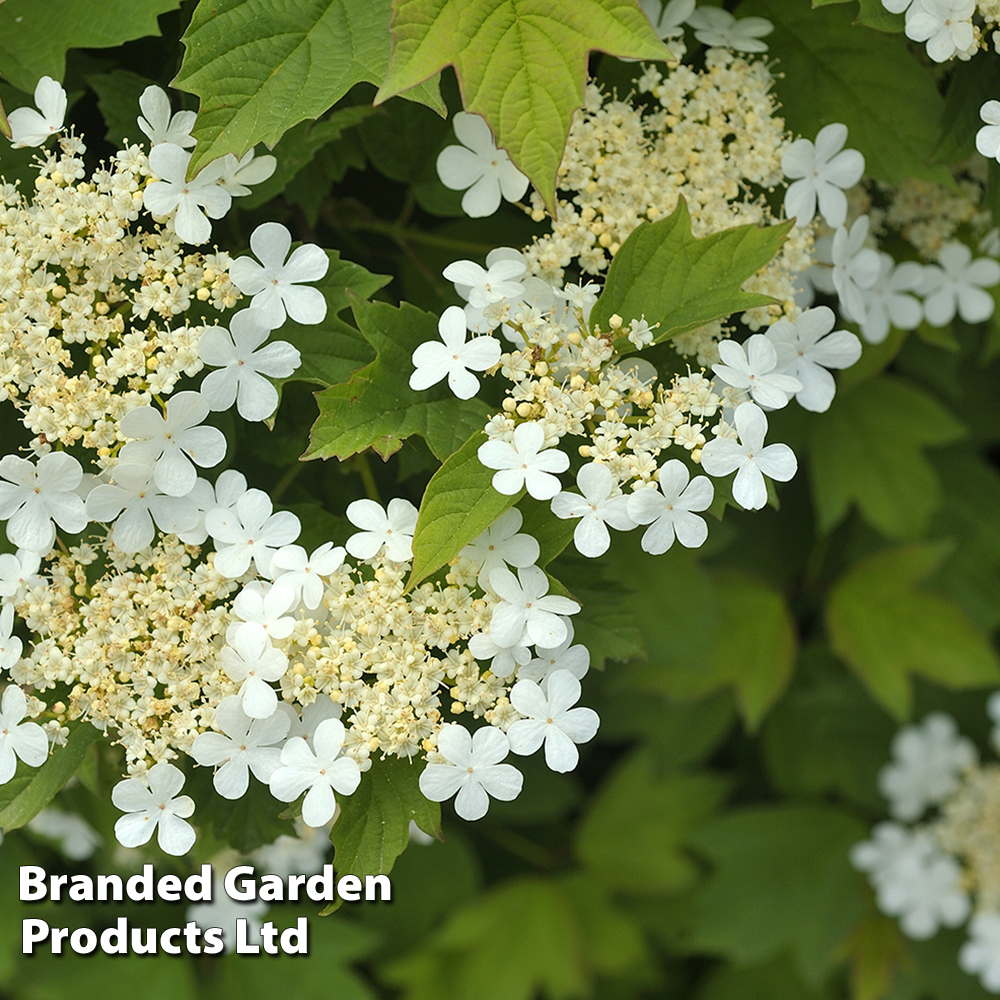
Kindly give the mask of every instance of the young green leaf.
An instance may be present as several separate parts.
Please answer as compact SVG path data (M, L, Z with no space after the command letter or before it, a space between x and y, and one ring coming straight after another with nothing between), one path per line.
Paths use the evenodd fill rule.
M774 302L770 296L740 291L741 285L774 258L793 222L762 228L750 224L718 232L705 238L695 238L691 231L690 212L683 198L669 217L637 227L623 244L612 261L602 295L592 310L591 321L607 332L611 315L618 314L627 322L644 315L649 324L660 323L654 334L654 344L728 315ZM624 334L615 341L615 349L621 355L636 350Z
M635 0L578 0L555 8L548 0L396 0L392 24L393 48L388 74L376 98L377 103L406 91L452 64L461 85L465 111L482 115L493 130L498 146L506 150L516 166L532 181L550 210L554 212L556 176L574 111L583 105L588 53L597 50L638 59L665 60L669 54Z

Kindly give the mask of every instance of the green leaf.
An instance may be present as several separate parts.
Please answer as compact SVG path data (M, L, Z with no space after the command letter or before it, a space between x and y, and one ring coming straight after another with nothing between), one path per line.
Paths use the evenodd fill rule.
M462 548L485 530L523 495L523 491L514 495L502 495L492 487L493 470L485 468L478 458L478 449L485 439L481 429L474 432L458 451L450 456L431 478L423 495L413 539L413 564L407 588L417 584L455 557Z
M592 668L601 669L607 661L624 662L633 658L647 655L632 602L633 591L616 583L595 579L593 566L582 566L575 560L576 571L567 577L574 581L570 596L579 601L583 609L574 619L575 642L585 645L590 653ZM565 565L555 570L565 576L567 572ZM578 586L575 580L587 580L588 586Z
M352 795L338 797L341 813L330 835L335 849L334 864L339 876L350 874L361 876L390 873L396 859L407 847L411 819L424 832L441 839L439 803L427 801L418 788L418 779L423 765L391 756L374 762L370 770L363 775L359 787ZM331 912L338 907L339 902L330 905L324 912Z
M876 698L900 721L909 717L912 698L910 674L916 673L952 688L994 686L1000 678L1000 661L988 641L951 600L925 591L918 586L941 562L949 547L946 543L913 545L881 551L853 568L832 588L826 610L826 624L832 648L868 686Z
M315 325L298 324L289 318L281 329L280 338L289 342L301 352L302 364L291 377L282 381L307 381L326 387L349 380L356 370L371 362L373 355L372 348L357 329L340 318L340 314L351 305L349 295L367 299L391 280L391 276L374 274L357 264L342 259L338 251L326 250L331 265L323 279L313 283L323 294L327 304L327 316L323 323Z
M6 138L11 139L12 133L6 113L3 106L2 101L0 101L0 134L4 135Z
M303 120L318 118L361 80L380 85L388 67L390 0L298 0L291 4L262 0L200 0L183 39L186 49L181 68L172 85L200 96L201 106L193 134L198 141L190 166L192 174L227 152L240 156L261 141L273 147L287 130ZM442 115L446 114L435 79L409 93L407 98L430 105Z
M506 150L517 167L530 179L550 210L554 212L556 175L564 150L573 113L583 104L588 52L596 50L638 59L664 60L669 54L635 0L579 0L555 7L547 0L395 0L392 25L393 49L388 74L376 98L377 103L404 92L449 65L455 66L466 111L482 115L493 130L498 146Z
M458 449L474 431L481 430L492 413L481 399L458 400L444 383L417 394L408 385L413 368L411 353L423 342L438 339L437 317L404 302L399 308L381 302L367 303L351 295L351 303L360 332L377 353L374 362L355 372L348 382L331 386L316 395L320 413L311 431L309 447L303 459L338 457L342 460L371 447L385 459L400 449L403 439L417 433L424 437L433 453L442 461Z
M654 344L728 315L774 302L770 296L739 291L742 284L774 258L792 224L788 222L763 228L752 225L738 226L701 239L693 237L688 206L682 198L673 213L665 219L640 225L626 239L612 261L602 295L593 308L590 321L608 332L610 316L617 313L626 323L643 315L650 324L661 324L654 334ZM627 355L636 349L623 335L615 343L616 352Z
M844 518L852 504L856 504L865 520L889 538L916 537L924 532L934 511L940 506L942 495L938 477L924 454L925 447L950 443L963 435L963 429L956 419L927 392L896 376L884 375L857 385L836 397L829 411L814 423L809 448L809 474L820 530L826 533Z
M868 835L868 827L843 812L827 806L781 805L755 807L731 812L689 838L690 845L709 860L715 869L703 892L694 901L687 949L721 954L742 965L755 965L791 949L800 973L809 984L817 985L835 962L835 949L865 908L862 877L852 869L847 856L852 845Z
M577 831L575 846L577 856L594 879L614 890L642 894L658 894L683 889L695 881L698 869L692 858L682 849L685 839L717 811L729 790L729 781L714 776L667 774L658 773L653 757L648 751L638 751L622 763L599 789Z
M61 82L64 76L66 51L71 48L110 48L136 38L160 35L157 18L161 13L179 8L181 0L103 0L99 3L89 0L60 0L56 3L27 0L8 0L0 6L0 70L9 82L26 93L32 94L39 79L45 74Z
M101 731L88 722L78 721L69 725L69 734L64 745L55 749L44 764L38 769L31 769L27 774L19 775L0 788L0 831L6 834L25 825L54 798L81 764L88 748L101 735Z
M867 26L884 32L899 33L904 30L905 22L905 15L890 13L884 6L881 0L858 0L860 7L858 15L853 23ZM834 4L853 2L853 0L812 0L813 8Z
M121 149L127 139L134 141L146 138L137 125L137 119L140 113L139 98L145 89L155 81L126 70L117 69L108 73L87 75L86 81L97 95L99 109L107 125L106 140Z
M551 511L549 503L535 500L529 497L523 497L518 505L523 517L521 532L529 534L539 542L540 552L536 565L544 568L567 548L579 522L576 518L564 519L556 517Z
M976 134L983 124L979 112L983 103L996 97L996 81L998 70L998 58L993 52L988 50L981 61L958 62L953 71L947 92L942 120L942 133L933 155L934 163L946 163L966 160L976 153L975 140Z
M822 126L839 121L849 128L848 146L858 149L866 157L866 174L893 184L909 177L955 186L947 167L928 164L937 143L943 103L930 74L900 40L852 25L851 10L841 6L823 6L811 11L808 0L746 0L739 6L739 15L761 15L775 23L775 31L767 37L769 59L776 59L785 78L776 85L787 127L812 140Z
M780 958L764 965L747 968L741 965L723 965L714 972L697 995L697 1000L771 1000L833 1000L835 994L828 989L812 989L804 984L801 978L787 958ZM853 994L851 1000L862 1000Z

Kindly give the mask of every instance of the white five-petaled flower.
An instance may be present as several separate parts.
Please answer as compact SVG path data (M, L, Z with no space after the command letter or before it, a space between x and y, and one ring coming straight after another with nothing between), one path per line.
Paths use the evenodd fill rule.
M832 332L836 319L832 310L825 306L818 306L801 313L796 320L780 319L768 329L766 336L777 352L779 370L794 376L802 385L795 398L802 407L814 412L823 412L828 409L836 390L835 380L827 369L842 369L851 366L860 358L862 351L861 343L853 333L843 330Z
M964 322L972 324L985 321L994 313L995 301L985 289L995 286L1000 280L1000 264L994 258L982 257L973 260L971 250L964 243L952 242L942 247L938 257L939 265L931 264L924 267L924 312L928 322L935 326L943 326L951 322L957 312Z
M765 447L763 442L767 431L767 420L763 411L752 402L744 402L735 409L735 425L739 438L739 443L729 438L717 437L702 448L701 463L707 474L718 477L737 472L732 488L733 499L745 509L759 509L768 502L764 475L779 481L789 481L797 471L797 461L791 449L786 444L772 444Z
M447 146L439 155L436 164L438 175L444 185L453 190L468 189L462 199L462 209L469 217L484 217L494 214L500 205L501 197L514 203L524 196L529 180L514 166L505 150L497 149L489 127L480 115L458 112L452 122L456 137L462 145Z
M874 344L882 343L887 336L891 326L901 330L913 330L919 325L924 316L922 304L918 298L908 293L921 291L926 283L925 266L915 261L904 261L897 264L890 254L879 251L880 273L874 285L870 288L861 290L866 312L866 320L858 325L865 341Z
M268 683L280 680L287 670L288 662L286 655L282 651L272 647L266 631L261 625L255 622L242 623L221 651L220 657L223 668L231 680L242 684L238 693L242 709L249 718L268 719L276 710L278 702L274 689Z
M126 553L136 553L150 544L154 536L154 521L163 533L178 533L193 529L199 520L198 510L194 502L185 496L173 496L163 493L154 482L154 467L122 462L112 470L112 483L99 485L89 493L86 503L87 516L93 521L108 523L115 522L112 537L115 545Z
M872 287L878 279L881 267L877 251L864 245L869 232L869 217L863 214L853 223L849 232L842 226L837 228L833 238L831 250L833 282L841 308L847 318L863 324L867 316L862 290Z
M980 110L980 117L986 124L978 130L975 141L977 150L984 156L988 158L996 158L1000 163L1000 101L990 100L983 104Z
M517 638L504 645L499 645L489 631L478 633L470 637L468 644L469 650L476 659L483 661L489 660L491 673L502 679L511 676L518 667L522 667L531 661L532 656L528 645L530 641L525 628Z
M767 44L760 39L771 33L774 27L771 21L761 17L745 17L739 19L721 7L706 6L697 8L687 19L687 24L695 29L695 37L706 46L729 48L741 52L767 52Z
M508 565L519 568L531 565L537 561L540 552L539 543L531 535L518 533L524 520L521 511L513 506L498 518L492 525L461 550L460 555L480 565L478 580L479 586L485 591L488 586L490 572L499 566Z
M324 590L323 577L329 576L339 570L344 561L345 549L327 542L318 547L310 556L301 545L287 545L275 551L271 564L271 571L276 582L293 589L296 596L307 609L314 610L321 604Z
M1000 913L989 911L978 911L968 923L970 939L962 945L958 957L958 965L967 973L978 975L984 988L991 993L1000 993Z
M8 121L11 131L11 142L13 148L42 145L50 136L62 131L67 105L67 94L61 85L50 76L42 76L37 83L34 93L34 100L38 110L25 107L15 109L8 114Z
M559 645L566 639L566 627L561 616L575 614L581 610L580 605L571 599L557 595L547 595L549 583L546 573L535 565L519 569L517 577L505 567L494 569L490 575L490 588L502 599L494 608L489 631L497 645L510 645L519 641L525 630L531 644L546 650Z
M976 10L976 0L914 0L906 11L905 33L908 38L920 42L926 42L926 50L929 57L936 62L943 62L957 55L970 54L975 51L976 41L971 18Z
M718 346L719 354L724 364L713 364L713 371L731 386L747 391L755 403L773 408L780 408L786 405L790 397L802 389L802 385L797 378L782 373L777 369L778 361L774 345L762 334L753 334L744 345L728 339L720 342Z
M496 259L487 269L472 261L462 260L451 263L442 272L443 276L454 283L457 291L473 308L480 309L507 299L518 299L524 292L524 284L514 280L524 274L526 267L523 259L514 259L506 255Z
M271 155L256 156L255 151L252 147L244 156L238 159L234 154L228 153L223 158L224 170L217 182L234 197L242 197L250 194L252 189L246 185L258 184L271 177L277 167L277 158Z
M7 481L0 482L0 520L7 520L7 536L15 546L43 554L50 550L55 540L55 524L71 533L81 532L88 523L84 502L76 492L83 478L82 467L76 459L64 452L50 452L39 459L36 465L18 456L7 455L0 459L0 477Z
M40 567L41 555L36 551L25 549L18 549L16 553L0 553L0 600L17 602L27 587L41 583L43 579L38 573Z
M287 341L276 341L262 347L272 328L263 311L256 308L242 310L232 317L228 331L222 327L209 327L202 334L198 348L200 358L206 365L217 368L204 378L200 391L210 408L217 411L229 409L235 401L240 415L248 421L261 421L273 413L278 403L278 393L270 378L288 378L301 364L301 353Z
M918 819L928 807L942 804L958 786L962 773L977 762L978 756L974 743L959 734L955 719L941 712L930 713L919 725L906 726L897 733L892 742L893 761L881 768L878 777L879 789L888 801L890 814L897 819L909 821Z
M15 775L17 757L30 767L39 767L47 760L49 746L48 740L41 726L33 722L22 722L27 713L26 699L21 687L11 684L5 688L0 706L0 784L6 783ZM13 610L8 607L5 612Z
M215 788L225 799L239 799L248 790L250 770L261 783L269 783L274 772L280 764L281 749L274 745L286 738L290 723L288 716L277 712L265 719L252 719L244 713L239 696L228 696L219 703L215 716L215 724L222 732L203 732L195 739L189 753L200 765L218 767L212 780Z
M459 816L469 821L480 819L488 810L490 796L505 802L517 798L523 784L523 775L511 765L500 763L509 755L510 745L505 734L495 727L485 725L472 734L460 724L442 726L438 738L438 751L449 763L429 763L419 777L420 791L431 801L443 802L457 793L455 809Z
M288 740L281 750L281 765L272 776L270 784L272 794L281 801L292 801L308 789L302 805L302 820L310 827L321 827L333 818L336 807L335 791L343 795L351 795L357 788L361 779L359 766L353 758L341 756L346 733L344 725L339 719L329 718L319 724L312 739L312 748L306 740L294 738Z
M541 424L529 421L515 427L512 443L497 439L484 442L478 450L479 461L487 468L498 470L492 478L493 488L505 495L514 495L524 488L536 500L550 500L559 492L561 484L556 474L566 471L569 466L569 456L555 448L543 450L545 433Z
M231 623L227 630L227 642L232 638L244 622L254 622L262 626L271 640L285 639L292 633L296 620L289 612L295 610L298 602L294 589L282 583L271 584L264 581L255 580L247 584L237 596L232 605L232 613L240 619Z
M120 451L120 461L154 467L153 480L163 493L177 497L186 496L195 485L197 474L195 467L210 468L221 462L226 452L226 438L219 428L202 425L210 411L208 401L199 392L185 391L169 397L164 414L152 406L138 407L124 414L118 427L124 437L136 439L127 442Z
M696 0L669 0L665 3L660 0L640 0L640 5L649 18L655 32L661 40L683 36L683 23L689 19L696 6Z
M160 761L147 771L148 784L135 776L117 783L112 791L112 803L126 813L116 821L115 833L119 843L126 847L137 847L147 843L156 828L159 847L167 854L178 856L188 853L196 838L194 829L185 819L194 813L195 804L189 796L177 794L184 785L184 773L172 764Z
M479 379L469 370L484 371L496 365L500 358L501 348L499 341L489 336L476 337L466 343L466 315L460 306L449 306L439 319L438 328L442 343L431 341L420 344L412 354L412 362L416 368L409 378L410 387L415 390L424 390L446 378L450 389L459 399L470 399L479 391Z
M187 495L198 511L198 521L193 528L178 533L178 537L186 544L202 545L209 536L205 521L208 512L219 507L226 512L232 512L240 497L247 492L248 485L245 476L237 470L229 469L220 474L214 486L205 479L198 477L194 486Z
M629 498L620 492L615 478L607 466L596 462L582 466L577 475L577 483L582 495L570 492L561 492L551 499L551 510L560 519L581 518L574 531L574 542L578 551L587 557L598 557L608 550L611 541L608 525L620 531L630 531L636 526L628 511Z
M196 141L190 134L197 117L197 112L184 110L171 114L171 104L168 96L163 89L155 85L150 85L143 92L139 99L139 104L142 114L137 120L139 127L148 137L152 146L164 143L171 143L184 148L196 146Z
M782 154L781 167L785 176L794 180L786 192L784 203L787 218L795 217L799 226L808 225L814 217L818 201L820 211L827 224L833 228L843 225L847 214L847 200L844 190L856 184L864 172L865 163L863 155L855 149L843 149L848 133L847 127L840 123L832 123L822 128L817 135L815 145L804 137L793 141Z
M567 671L578 679L583 677L590 668L590 652L584 644L573 644L574 630L571 618L562 618L567 630L566 639L557 646L550 649L540 650L540 654L518 669L517 674L518 679L532 680L542 685L550 674L558 670Z
M521 679L511 688L509 697L512 705L525 718L514 722L506 731L512 752L521 755L530 755L537 751L544 742L546 763L550 770L563 773L573 770L580 760L576 744L588 742L595 736L600 723L597 712L585 707L573 708L581 694L580 680L567 670L557 670L548 675L544 689L532 680Z
M351 502L346 511L347 517L354 525L364 530L351 536L346 543L346 549L354 557L360 559L373 559L385 545L385 556L393 562L405 562L413 557L412 543L418 515L418 509L405 498L393 498L386 509L371 499L361 499Z
M186 177L192 154L175 143L164 142L151 148L149 156L150 169L159 179L148 184L143 191L143 203L147 211L156 216L167 217L174 213L173 228L179 238L194 245L205 243L211 236L211 219L222 218L231 206L231 194L217 183L226 167L221 159L215 160L203 169L190 182Z
M672 546L675 537L686 548L699 548L708 537L708 528L704 519L693 512L706 510L712 503L714 496L714 486L706 476L698 476L692 482L686 465L676 458L662 464L659 471L659 483L637 490L628 497L628 513L635 523L649 525L642 538L641 545L644 551L657 556L665 552Z
M329 259L326 253L315 244L303 244L288 256L291 245L291 233L280 223L266 222L256 228L250 238L251 250L261 263L248 256L236 258L230 268L230 279L244 294L252 295L252 306L263 310L273 329L282 326L287 316L297 323L310 325L321 323L325 318L327 310L326 301L320 289L300 284L321 279L328 271Z
M13 635L14 617L14 608L12 604L7 604L0 611L0 672L10 669L20 658L23 647L22 641L18 636Z
M273 505L267 494L257 489L250 489L240 496L232 508L217 507L206 514L206 527L216 544L214 568L230 579L236 579L246 572L252 559L261 575L269 575L272 556L275 550L296 540L301 530L301 525L297 516L289 511L273 512Z

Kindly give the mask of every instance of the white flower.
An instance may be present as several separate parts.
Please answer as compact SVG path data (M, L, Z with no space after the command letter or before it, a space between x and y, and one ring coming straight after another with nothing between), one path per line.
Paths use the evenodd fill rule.
M208 537L208 531L204 521L209 511L219 507L231 513L240 497L247 492L247 482L245 476L236 470L230 469L220 473L215 486L199 476L195 485L187 495L198 511L199 518L195 527L179 533L178 537L186 544L202 545Z
M277 159L271 155L256 156L253 147L241 158L237 159L234 154L227 154L223 157L224 171L217 182L234 197L242 197L250 194L252 189L246 185L258 184L270 178L276 169Z
M220 795L227 799L240 799L248 790L250 770L260 782L268 783L281 762L281 750L273 745L285 739L289 728L288 716L277 712L265 719L252 719L244 713L239 696L228 696L220 702L216 711L215 724L221 732L203 732L195 739L189 753L202 766L222 766L214 773L213 784Z
M319 696L317 700L303 707L301 719L294 707L286 702L279 702L277 709L288 717L290 726L287 736L289 740L296 738L304 739L311 746L316 732L320 724L328 719L339 719L342 714L342 706L326 696Z
M774 408L785 407L790 397L803 388L798 379L776 371L778 361L774 345L762 334L753 334L744 345L728 339L718 343L718 352L724 364L713 364L713 371L731 386L748 391L753 400L759 405Z
M43 579L38 573L41 557L38 552L26 549L18 549L16 554L6 553L0 554L0 601L18 602L27 588L41 583Z
M588 671L590 664L590 653L586 646L579 644L573 645L574 631L571 618L562 618L567 630L566 639L556 647L540 651L542 655L531 660L517 671L518 679L531 680L542 685L551 673L558 670L567 671L576 678L582 678Z
M49 76L42 76L37 84L34 93L34 100L39 111L24 107L15 109L8 114L8 121L11 131L11 142L13 148L42 145L52 135L62 131L67 105L67 95L62 86Z
M347 517L354 525L364 530L351 536L346 543L346 549L354 557L360 559L373 559L385 545L385 556L393 562L404 562L413 558L412 543L419 510L404 498L395 498L389 501L387 511L374 501L367 499L354 500L346 510Z
M487 268L468 260L462 260L451 263L442 272L443 276L455 284L457 292L475 309L482 309L492 304L508 299L516 299L524 293L524 285L514 279L524 274L526 266L523 260L504 256L497 259Z
M861 333L869 343L876 344L883 342L889 333L890 325L900 330L914 330L923 318L923 308L919 299L907 293L921 290L926 282L924 266L914 261L903 261L897 265L891 255L879 251L880 273L874 285L861 291L867 315L865 321L859 324Z
M697 40L708 46L729 48L742 52L767 52L767 44L759 39L772 32L774 25L763 17L747 17L738 19L720 7L707 6L698 8L687 18L687 23L694 29Z
M827 368L841 369L849 367L860 358L862 351L861 343L855 335L845 330L832 331L836 318L832 310L824 305L803 311L795 320L780 319L768 329L766 336L777 352L779 370L789 373L799 380L801 387L795 397L802 407L813 412L823 412L828 409L836 390L836 383Z
M327 304L321 290L300 283L319 280L327 273L329 262L327 254L315 244L303 244L288 256L291 245L291 233L280 223L268 222L256 227L250 239L251 249L261 263L248 256L237 258L230 267L230 279L244 294L253 295L252 306L263 310L273 329L283 324L287 315L298 324L319 324L326 318Z
M630 331L628 335L628 339L637 349L641 349L653 342L654 336L652 328L643 317L642 319L632 319L630 322Z
M470 637L468 644L469 652L478 660L491 660L490 670L496 676L502 679L511 676L517 668L528 664L532 657L528 647L529 639L525 628L518 637L505 645L499 645L489 631L478 633Z
M281 750L281 765L273 774L270 785L272 794L281 801L292 801L308 789L302 805L302 819L309 827L321 827L332 819L336 808L335 791L343 795L350 795L357 789L361 777L359 766L354 759L341 756L346 733L342 721L330 718L320 723L313 738L313 748L303 739L289 739Z
M860 870L868 872L876 893L877 906L885 913L899 917L902 930L911 938L921 940L931 937L941 926L955 927L966 919L970 908L969 899L962 887L962 868L954 858L943 853L927 830L910 831L896 823L880 823L873 829L873 840L855 845L851 852L851 863Z
M45 807L26 826L33 833L44 838L58 842L59 851L69 860L84 860L92 856L96 848L104 842L101 836L84 820L78 816L53 807Z
M936 62L943 62L958 54L964 54L974 50L975 36L971 19L976 9L976 0L914 0L906 12L905 33L908 38L920 42L926 42L926 50L929 57Z
M847 213L847 200L844 190L853 186L862 178L865 164L863 155L855 149L843 149L848 133L847 127L839 123L832 123L822 128L817 135L815 145L804 137L794 141L782 153L781 168L785 176L796 180L787 188L784 203L787 218L795 217L799 226L807 226L814 217L818 200L820 212L828 225L834 228L844 225Z
M544 741L546 765L552 770L563 773L573 770L578 765L579 755L576 744L587 742L595 737L600 721L597 713L587 707L573 708L581 694L580 681L567 670L556 670L547 677L545 690L532 680L521 679L511 688L509 697L512 705L525 718L514 722L507 731L511 750L516 754L529 755L537 751Z
M555 474L563 472L569 467L569 459L566 454L554 448L543 450L545 433L540 423L526 422L515 427L513 444L498 439L484 442L478 450L479 460L485 467L498 470L492 479L493 488L503 495L515 495L524 487L533 498L540 500L550 500L559 492L561 484Z
M577 550L588 557L597 557L606 552L610 545L610 536L607 524L620 531L632 530L636 526L628 511L629 498L619 492L615 478L607 466L597 463L591 463L582 467L577 474L577 483L583 496L570 492L561 492L551 499L551 511L562 519L581 518L574 531L574 540Z
M162 761L150 768L146 776L149 784L135 777L120 781L112 790L112 803L126 813L117 820L114 831L118 840L124 847L137 847L147 843L157 828L159 847L167 854L179 856L188 852L195 842L195 831L186 820L194 811L194 802L188 795L177 796L184 784L184 775L177 767Z
M135 439L126 443L121 449L120 458L122 462L154 467L153 481L166 494L177 497L185 496L194 486L198 475L194 466L209 468L221 462L226 452L226 438L219 428L201 425L210 412L209 404L199 392L187 391L170 396L163 414L155 407L145 406L132 409L121 418L119 428L123 436Z
M203 380L200 391L210 408L217 411L230 409L235 401L240 416L249 421L260 421L271 415L278 405L278 391L268 378L288 378L301 364L301 353L287 341L275 341L261 348L271 332L271 326L261 309L243 309L231 318L229 331L222 327L209 327L202 334L198 348L200 358L206 365L219 369L208 374Z
M254 719L267 719L275 713L278 704L276 695L269 683L280 680L287 670L288 662L286 655L282 651L272 647L264 628L259 623L249 622L242 624L220 652L220 657L223 668L230 679L241 684L238 694L242 708L246 715Z
M438 752L449 762L445 764L429 764L420 775L419 788L428 800L442 802L456 794L455 811L465 820L479 820L488 810L490 796L503 801L514 800L519 794L523 784L523 775L511 765L501 763L508 755L510 747L507 737L497 728L488 726L478 729L474 735L458 724L442 726L438 738Z
M958 965L967 973L978 975L984 988L990 992L1000 993L1000 913L985 911L974 914L968 925L970 940L963 944L958 954Z
M76 492L83 478L82 467L77 460L64 452L50 452L39 459L36 466L29 461L14 455L7 455L0 459L0 477L7 482L0 482L0 520L7 520L7 536L15 546L44 554L52 548L56 535L54 522L67 532L76 533L82 531L88 523L84 502Z
M568 283L561 289L554 289L555 296L566 301L570 307L578 310L585 324L589 322L589 317L593 306L596 302L601 288L597 283L589 281L585 284Z
M925 281L923 289L925 295L924 310L928 322L935 326L943 326L951 322L957 312L964 322L971 324L983 322L993 314L995 303L993 297L983 289L994 287L1000 280L1000 263L991 258L983 257L972 260L972 252L964 243L952 242L942 247L938 258L940 265L930 264L924 268Z
M211 237L211 224L209 220L223 217L231 206L231 194L217 183L225 167L221 158L212 162L188 182L186 175L192 154L175 143L164 142L152 148L149 155L150 170L160 179L147 184L143 192L143 203L146 210L155 216L169 217L174 212L173 227L178 237L186 242L196 245L206 242Z
M838 295L841 308L847 318L863 324L867 318L862 290L873 286L878 279L880 272L880 261L876 251L864 245L869 231L869 218L861 215L852 225L849 233L843 226L837 228L833 238L831 251L834 287Z
M423 391L446 377L453 393L460 399L470 399L478 393L480 382L470 370L485 371L498 363L501 353L501 343L491 336L477 337L466 343L466 318L461 306L449 306L439 319L438 328L443 344L431 341L420 344L411 356L415 369L409 380L410 388Z
M4 691L0 705L0 784L6 783L14 776L16 769L15 756L31 767L38 767L46 762L49 748L48 740L41 726L33 722L22 722L27 713L27 703L22 688L10 683ZM0 617L12 613L12 609L7 607Z
M139 98L139 104L142 115L137 120L139 127L148 137L152 146L164 143L170 143L185 148L193 147L197 142L190 134L197 117L196 112L183 110L171 115L171 104L168 96L163 89L155 85L149 85Z
M6 604L0 611L0 671L8 670L20 659L23 648L22 640L18 636L13 635L14 619L14 608L12 604Z
M541 279L528 275L511 284L522 289L519 293L511 297L500 297L481 306L473 306L468 300L474 286L455 282L455 290L467 301L464 309L466 324L469 330L478 333L489 332L499 326L506 337L513 343L523 346L523 336L510 326L510 322L519 322L518 318L536 314L540 317L548 312L554 304L555 298L552 287ZM499 262L504 261L527 268L527 262L521 251L508 247L496 247L488 253L485 260L487 274ZM484 296L478 296L480 302Z
M442 150L436 162L437 173L444 185L453 190L468 189L462 199L462 209L469 217L484 217L494 214L500 205L501 195L508 201L515 202L525 195L529 181L514 165L505 150L496 148L491 131L483 118L478 115L460 112L453 117L452 125L461 146L449 146Z
M739 438L739 443L729 438L717 437L702 448L701 463L705 471L712 476L725 476L738 469L732 488L733 499L745 509L759 509L768 502L764 475L779 481L789 481L797 471L797 461L791 449L786 444L772 444L765 447L763 443L767 430L767 420L763 411L750 401L739 405L735 411L735 425Z
M893 762L883 767L878 776L879 789L889 802L891 815L897 819L911 821L919 818L927 807L943 803L957 787L963 771L977 763L978 754L972 742L959 734L954 719L944 713L936 712L927 716L921 724L902 728L895 736L892 745Z
M540 552L539 543L531 535L518 533L523 521L522 512L513 506L498 518L492 525L461 550L460 555L480 565L478 577L479 586L484 590L488 588L490 572L499 566L509 565L519 569L537 562Z
M295 618L286 613L298 606L294 588L281 583L270 584L263 581L251 581L242 590L233 602L232 611L240 620L230 624L227 630L227 642L232 638L243 622L255 622L263 628L272 641L285 639L291 634L295 626Z
M271 569L275 581L291 588L304 606L311 610L317 609L322 601L324 589L323 579L338 571L343 563L346 549L329 541L320 546L309 556L304 548L298 545L287 545L277 550L272 558Z
M640 0L640 5L649 18L655 32L661 40L683 36L683 23L688 20L695 9L696 0L670 0L664 4L661 0Z
M275 550L296 540L302 527L297 516L288 511L273 512L273 505L266 493L257 489L250 489L240 497L232 509L217 507L206 514L206 527L216 544L215 568L228 578L236 579L246 572L252 559L261 575L269 575L272 556Z
M643 550L654 555L662 554L672 546L675 537L687 548L700 547L707 538L708 528L705 520L692 512L706 510L712 503L714 496L714 486L706 476L699 476L689 483L690 475L684 463L673 458L660 466L659 483L636 491L628 497L628 515L638 524L649 524L641 543Z
M504 646L517 642L526 630L531 643L546 650L559 645L566 639L566 627L560 615L570 615L581 611L580 605L571 599L555 595L546 596L549 586L549 581L544 571L534 565L519 569L517 577L504 567L495 568L490 575L490 587L502 599L494 608L489 631L497 645Z
M121 463L112 470L112 483L99 485L89 493L86 503L87 516L93 521L108 523L115 521L112 537L114 544L124 552L132 554L144 549L152 542L154 535L154 521L163 533L178 533L193 529L198 521L198 509L188 497L172 496L162 493L153 481L154 471L152 466Z
M984 156L988 158L996 158L1000 163L1000 101L990 100L983 104L980 110L981 119L987 124L978 130L975 141L977 150Z

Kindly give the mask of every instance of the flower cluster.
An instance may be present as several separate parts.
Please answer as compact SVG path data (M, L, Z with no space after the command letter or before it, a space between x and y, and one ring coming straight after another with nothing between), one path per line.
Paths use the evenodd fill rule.
M995 834L1000 822L1000 763L981 763L974 743L959 734L955 720L943 713L932 713L918 725L905 727L896 735L892 746L893 760L879 773L879 786L888 801L893 820L877 824L870 839L853 847L851 862L869 876L880 910L898 918L903 932L915 939L930 938L940 927L956 927L968 922L969 939L959 950L958 963L964 971L979 976L985 990L1000 993L1000 845ZM1000 750L1000 691L989 699L987 709L995 724L990 740Z

